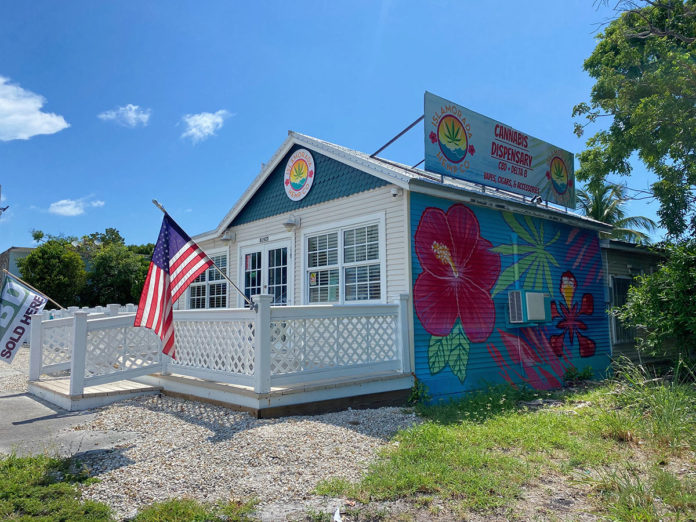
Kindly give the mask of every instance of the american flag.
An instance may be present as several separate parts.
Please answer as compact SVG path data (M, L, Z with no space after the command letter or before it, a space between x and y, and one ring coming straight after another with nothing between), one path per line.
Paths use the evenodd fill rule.
M179 227L169 215L165 214L160 232L153 254L136 315L134 326L144 326L155 331L163 342L163 353L175 358L174 341L173 304L183 293L191 282L200 274L214 264L191 238Z

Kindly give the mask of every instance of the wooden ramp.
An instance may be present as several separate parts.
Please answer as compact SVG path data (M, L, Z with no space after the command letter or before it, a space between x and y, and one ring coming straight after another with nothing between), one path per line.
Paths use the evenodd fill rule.
M70 395L70 378L63 378L40 381L30 381L28 389L29 393L69 411L78 411L102 406L122 400L144 395L152 395L159 394L162 390L161 386L141 383L129 380L123 380L110 383L85 387L83 395Z

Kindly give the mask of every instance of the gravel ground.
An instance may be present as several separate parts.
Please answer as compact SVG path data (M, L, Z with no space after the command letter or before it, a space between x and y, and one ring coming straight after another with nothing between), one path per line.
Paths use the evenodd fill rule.
M111 430L134 436L128 444L104 452L92 452L78 456L100 482L83 488L83 498L106 502L120 518L132 517L138 509L150 503L176 497L188 497L206 501L225 499L259 500L257 515L263 520L280 520L300 518L309 510L331 512L343 504L343 500L314 496L312 492L319 480L338 477L355 480L365 471L379 448L387 445L394 432L419 422L415 414L402 408L383 408L371 410L353 410L314 416L256 419L247 414L208 404L163 396L131 399L96 410L97 419L72 429L97 431ZM11 367L19 373L0 378L0 391L25 391L29 349L23 349L16 356Z
M29 360L29 351L28 346L23 346L16 354L11 365L2 364L0 368L0 391L25 392L27 391Z

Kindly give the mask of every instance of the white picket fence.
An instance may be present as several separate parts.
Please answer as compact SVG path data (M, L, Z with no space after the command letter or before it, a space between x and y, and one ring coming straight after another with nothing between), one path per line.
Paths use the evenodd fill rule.
M70 370L70 395L82 395L85 386L121 380L158 372L180 374L217 382L224 382L252 387L256 393L268 393L271 387L313 382L389 371L409 373L407 304L409 296L403 295L396 304L372 304L271 307L271 295L254 296L258 309L230 309L174 311L177 360L161 355L161 341L151 330L133 327L134 311L130 306L109 305L105 310L72 310L63 317L48 318L48 311L32 319L30 366L30 380L38 380L42 374Z

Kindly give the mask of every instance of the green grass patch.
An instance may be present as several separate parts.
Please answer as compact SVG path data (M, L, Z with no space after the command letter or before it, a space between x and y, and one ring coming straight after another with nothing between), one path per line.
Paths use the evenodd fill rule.
M624 420L630 420L634 424L635 434L656 448L678 453L686 449L696 450L696 388L694 384L696 377L693 369L679 360L674 370L666 375L656 375L643 367L624 362L620 363L616 372L617 393L615 397L616 407L622 411Z
M174 499L154 504L142 510L135 518L135 522L208 522L219 521L240 522L252 520L251 516L256 505L256 501L246 502L234 501L211 504L207 503L201 503L192 499Z
M688 478L681 479L669 472L656 467L650 470L644 470L630 464L626 466L611 470L601 470L595 477L583 480L592 485L600 495L601 501L611 518L617 520L642 520L646 521L671 520L693 520L696 513L696 481Z
M65 459L53 458L43 455L27 457L10 456L0 457L0 519L39 519L47 521L111 520L110 510L105 504L89 501L81 501L78 485L89 480L88 473L77 469L73 462Z
M678 457L686 449L694 449L696 440L696 390L691 369L679 368L668 378L656 378L635 367L624 366L617 370L615 379L603 385L588 387L583 391L540 393L506 387L496 387L484 393L473 393L462 400L434 406L417 405L417 411L426 422L397 434L391 444L384 449L360 481L353 483L340 479L321 482L316 489L319 494L336 496L345 495L366 503L375 500L411 499L416 506L419 498L437 498L447 501L455 509L486 511L495 508L512 508L524 485L546 473L564 473L570 483L577 476L587 477L603 501L596 506L598 511L616 519L651 520L682 513L696 514L695 483L659 469L637 469L632 464L639 454L647 460L666 461L664 455Z
M475 393L463 400L431 407L419 407L421 415L428 420L424 423L398 434L389 448L384 451L359 483L352 484L340 479L321 482L317 490L320 495L349 495L363 502L433 494L455 502L462 508L484 510L508 505L518 496L522 486L544 469L551 469L550 461L556 459L571 467L600 465L614 461L620 454L614 441L602 438L597 433L598 410L586 408L574 412L571 404L561 404L557 407L531 411L520 402L542 398L559 400L559 394L538 394L511 388L495 388L486 393Z
M24 457L11 455L0 457L0 520L82 521L112 521L113 516L108 506L102 503L81 500L78 486L95 481L75 460L48 457L44 455ZM135 519L140 522L189 521L249 521L257 502L243 502L235 501L207 504L188 499L177 499L151 505L140 512Z

